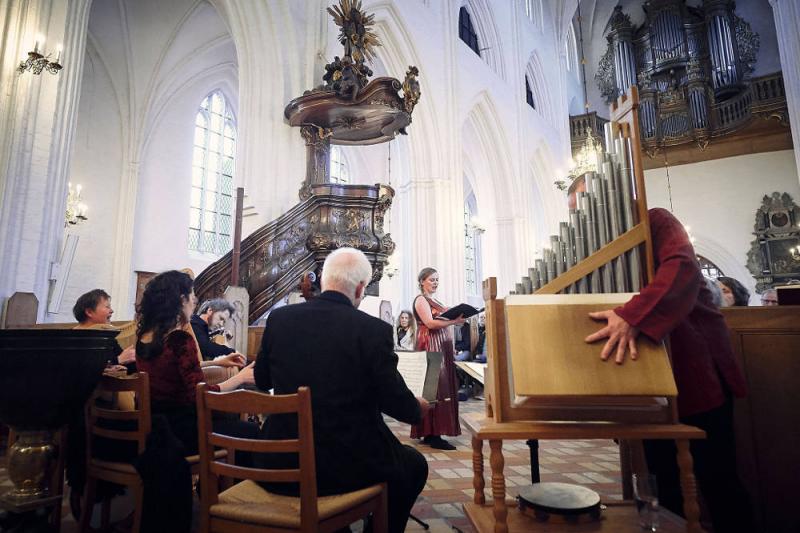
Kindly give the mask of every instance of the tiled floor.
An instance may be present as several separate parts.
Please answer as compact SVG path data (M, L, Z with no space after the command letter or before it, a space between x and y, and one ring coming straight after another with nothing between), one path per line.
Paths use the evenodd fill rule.
M409 426L387 419L390 427L403 442L414 446L424 454L429 463L429 478L425 488L413 510L413 515L429 524L431 533L453 532L455 528L465 533L474 532L463 512L462 504L472 500L472 454L469 436L465 434L448 439L458 447L455 451L444 451L434 450L409 437ZM612 441L542 441L540 445L540 469L542 481L557 481L577 483L587 486L599 492L604 499L619 499L621 495L618 449ZM530 467L529 450L524 442L509 441L504 443L505 473L508 498L516 497L519 487L530 483ZM483 401L471 400L460 404L461 412L482 412L485 407ZM65 504L62 532L72 533L77 530ZM490 496L490 477L487 445L484 450L486 471L487 497ZM4 469L0 467L0 493L8 486ZM410 533L424 531L422 527L410 520L407 529Z
M458 447L455 451L438 451L409 438L409 427L388 419L390 426L400 440L415 447L425 455L429 465L429 477L425 488L412 512L416 516L430 525L430 531L434 533L452 532L454 527L466 533L474 531L463 512L462 504L471 501L473 496L472 479L472 453L469 434L447 439ZM540 446L540 472L542 481L556 481L578 483L596 490L605 499L621 499L618 447L611 441L580 441L541 441ZM506 441L503 447L507 498L515 498L520 487L531 483L529 447L523 441ZM458 405L461 412L483 412L484 401L471 400ZM488 445L484 445L484 460L486 487L486 496L490 497L490 476L488 456ZM406 531L421 532L423 528L410 520Z

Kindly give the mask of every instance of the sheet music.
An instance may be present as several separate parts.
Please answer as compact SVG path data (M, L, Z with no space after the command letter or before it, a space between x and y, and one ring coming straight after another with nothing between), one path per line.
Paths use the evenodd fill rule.
M428 365L427 358L427 353L423 351L413 352L398 351L398 370L408 387L414 395L420 397L423 392Z

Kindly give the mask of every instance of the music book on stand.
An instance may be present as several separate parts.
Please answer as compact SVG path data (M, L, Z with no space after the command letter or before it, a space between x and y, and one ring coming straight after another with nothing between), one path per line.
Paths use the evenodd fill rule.
M408 351L397 351L398 359L398 370L408 387L415 396L424 398L431 403L437 400L439 374L441 370L443 356L442 352Z

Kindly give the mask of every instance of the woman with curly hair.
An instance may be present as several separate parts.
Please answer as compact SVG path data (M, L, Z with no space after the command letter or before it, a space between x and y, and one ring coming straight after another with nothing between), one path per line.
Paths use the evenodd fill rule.
M166 418L173 433L184 445L186 455L197 454L198 445L196 406L196 385L204 380L197 343L187 329L190 318L196 304L192 280L187 273L175 271L167 271L155 277L147 284L137 309L139 320L137 328L136 361L138 370L148 373L150 384L151 410L154 416L162 415ZM257 435L257 427L253 424L236 420L220 419L215 421L215 430L229 435L253 438ZM209 386L211 391L230 391L246 384L254 384L252 363L232 377L218 385ZM242 366L244 361L237 353L206 363L221 366Z
M740 281L730 277L722 276L717 278L718 285L722 293L722 307L741 306L749 306L750 293Z

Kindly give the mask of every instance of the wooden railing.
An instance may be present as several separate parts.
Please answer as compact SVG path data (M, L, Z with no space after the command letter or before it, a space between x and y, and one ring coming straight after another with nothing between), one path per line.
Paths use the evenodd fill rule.
M644 134L642 140L643 148L650 149L663 146L671 146L711 139L731 134L748 126L755 116L783 118L788 114L782 72L775 73L750 79L747 87L734 97L720 102L711 102L708 108L707 119L696 124L693 123L689 100L685 98L683 105L672 105L667 109L658 109L651 102L649 110L645 108L639 115L645 120L655 121L655 127L642 127ZM603 134L603 124L608 121L592 113L570 116L571 143L574 152L584 142L589 127L600 138Z
M383 266L395 248L389 234L384 233L384 217L391 204L394 192L389 186L341 185L326 183L310 185L310 196L276 219L255 231L241 241L239 285L247 288L250 300L249 322L253 323L290 292L296 289L305 272L314 272L319 276L324 258L332 251L344 245L362 250L373 265L373 283L381 279ZM195 291L199 301L222 296L231 282L232 252L229 252L198 275L195 281ZM369 287L378 287L376 282Z
M604 135L604 124L610 121L599 116L594 112L585 114L581 115L570 116L570 134L573 151L580 147L587 136L589 129L591 129L593 135L599 139L603 139Z

